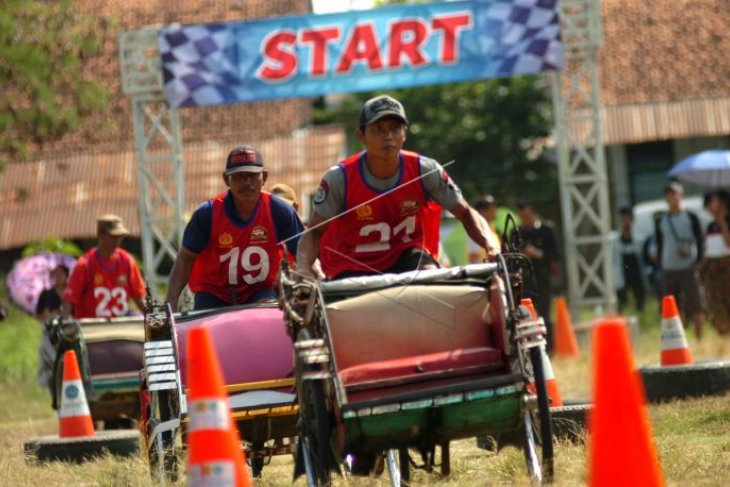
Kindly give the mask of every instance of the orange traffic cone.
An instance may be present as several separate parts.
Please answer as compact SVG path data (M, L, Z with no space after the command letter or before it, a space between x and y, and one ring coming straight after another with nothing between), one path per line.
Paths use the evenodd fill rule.
M664 366L692 364L693 360L685 335L682 322L679 315L675 299L673 295L668 295L663 297L662 308L661 335L661 365Z
M541 353L543 369L546 383L547 394L551 401L551 406L563 406L563 403L554 374L551 362L546 352L545 347L541 347ZM537 318L537 314L532 301L530 298L523 298L520 303L527 308L533 318ZM528 384L528 390L534 393L536 390L534 384Z
M72 437L85 437L94 436L95 432L83 385L75 351L69 350L64 353L64 361L62 391L59 412L60 425L59 430L59 437L63 438Z
M534 307L534 305L531 298L523 298L520 303L521 305L526 307L530 313L531 317L537 317L537 313Z
M190 419L188 430L188 481L190 486L219 485L252 486L239 436L231 416L229 404L224 387L223 377L208 330L203 328L195 328L189 331L187 357L188 412Z
M564 298L558 297L556 300L556 330L554 348L555 355L569 357L577 357L581 354L574 334L570 316L567 305Z
M626 324L621 318L602 319L594 326L593 337L594 356L593 385L593 410L589 417L590 444L589 449L589 485L595 487L625 485L658 486L665 485L652 439L643 386L633 363Z

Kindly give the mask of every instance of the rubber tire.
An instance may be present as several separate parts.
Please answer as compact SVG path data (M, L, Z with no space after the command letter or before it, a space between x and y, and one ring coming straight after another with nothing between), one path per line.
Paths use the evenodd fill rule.
M398 451L398 455L400 474L401 486L409 486L411 481L411 467L410 456L408 448L399 448Z
M56 435L37 437L24 444L24 450L27 462L65 461L78 463L107 454L124 457L129 457L139 454L141 434L138 430L110 430L97 432L95 436L90 437L61 438Z
M537 417L533 417L533 423L536 418L538 423L533 425L533 435L538 435L537 441L540 446L541 462L542 476L542 481L548 483L552 482L554 471L554 448L552 428L551 413L546 385L542 359L542 353L540 348L536 347L529 350L529 356L532 367L537 396L538 406L536 413ZM530 465L528 441L524 441L523 445L529 473L532 478L533 475Z
M297 375L296 379L299 397L300 415L306 430L299 434L308 436L311 451L309 451L310 458L308 460L314 469L314 476L317 487L327 487L331 485L330 459L332 455L329 442L330 427L324 395L324 383L320 380L303 380L300 374L308 365L297 363ZM308 329L301 329L297 336L297 341L302 341L312 339Z
M248 460L251 473L252 477L257 478L261 478L263 468L265 463L265 458L250 458L250 456ZM252 445L254 450L258 451L262 449L264 445L262 442L258 442Z
M722 395L730 390L730 360L723 361L705 361L690 365L668 366L663 367L658 365L646 366L639 369L644 385L648 403L659 403L664 401L709 395Z
M569 405L565 406L551 407L551 418L553 434L555 438L568 440L575 443L583 443L585 440L588 413L592 408L592 404L582 404L578 405Z

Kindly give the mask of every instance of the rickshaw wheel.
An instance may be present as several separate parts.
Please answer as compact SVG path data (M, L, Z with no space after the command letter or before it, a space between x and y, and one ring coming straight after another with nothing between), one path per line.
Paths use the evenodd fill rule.
M401 483L408 486L411 479L410 456L407 448L400 448L398 451L399 459L400 477Z
M296 370L297 374L297 386L299 399L301 428L299 443L302 452L308 484L322 487L331 486L331 477L329 467L331 456L329 441L330 427L324 395L324 385L322 379L306 379L301 376L305 369L310 369L311 365L298 362ZM297 336L297 341L310 340L310 335L307 329L301 329Z
M175 482L178 478L178 470L179 470L176 444L177 430L159 432L156 437L151 437L154 430L155 425L161 422L179 417L179 408L172 402L177 402L172 394L168 391L158 391L158 401L151 401L149 405L150 411L150 419L147 426L148 448L148 458L152 477L163 483L170 481Z
M251 471L251 475L256 478L261 477L262 471L265 463L264 458L260 457L255 458L250 458L249 460ZM263 448L264 444L263 442L255 442L252 446L253 450L258 452Z
M553 477L553 466L554 458L552 427L550 414L549 399L546 387L542 358L542 353L539 347L532 347L530 351L530 357L536 389L538 406L536 411L524 411L524 431L525 439L523 446L529 475L534 481L551 482ZM542 463L537 458L537 448L538 444L541 449Z

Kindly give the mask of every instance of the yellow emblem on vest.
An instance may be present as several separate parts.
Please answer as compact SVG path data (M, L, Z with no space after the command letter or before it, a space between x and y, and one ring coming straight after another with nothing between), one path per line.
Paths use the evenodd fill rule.
M233 241L233 237L230 233L226 232L223 232L218 238L218 242L219 246L229 247L232 245Z
M358 220L368 220L373 219L373 208L369 205L364 205L356 208L356 213Z

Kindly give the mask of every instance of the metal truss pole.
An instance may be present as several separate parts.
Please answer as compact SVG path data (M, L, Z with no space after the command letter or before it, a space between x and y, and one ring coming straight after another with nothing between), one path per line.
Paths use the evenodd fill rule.
M178 111L167 107L164 100L161 64L157 42L158 28L150 27L122 33L120 37L120 61L123 92L132 97L135 149L139 191L139 215L145 276L152 290L156 294L167 279L161 268L174 260L181 240L184 226L185 188L182 152L181 124Z
M558 157L569 301L574 314L587 306L601 307L607 311L615 311L616 301L612 268L612 253L608 235L610 228L610 213L607 176L602 131L599 78L598 73L598 52L601 42L600 0L560 0L561 31L565 56L565 70L552 74L552 95L555 118L555 135Z

